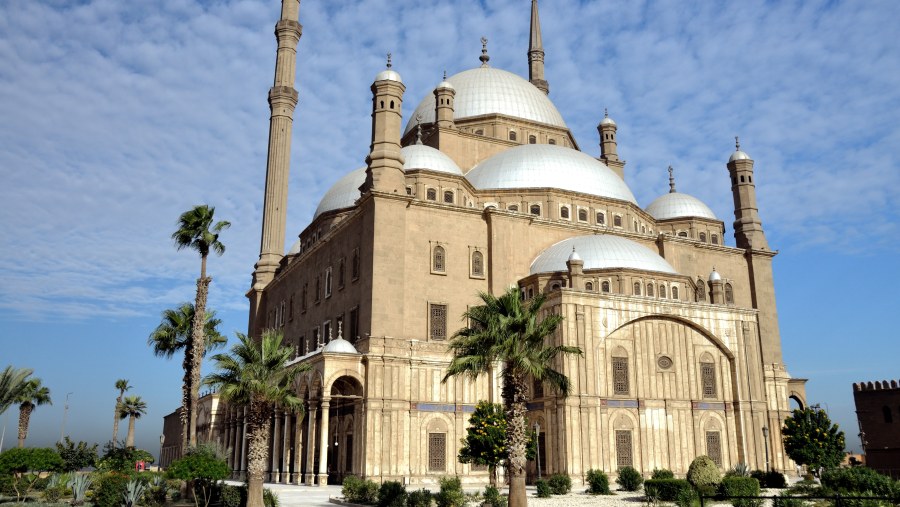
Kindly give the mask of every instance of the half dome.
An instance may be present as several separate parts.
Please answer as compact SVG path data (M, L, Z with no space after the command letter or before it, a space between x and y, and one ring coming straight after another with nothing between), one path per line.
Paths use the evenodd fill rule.
M335 183L325 194L321 200L314 214L313 219L326 212L354 206L356 201L360 196L359 187L365 182L366 174L366 167L361 167L350 172Z
M718 219L710 208L700 200L690 195L676 192L672 192L663 195L654 200L645 210L657 220L662 220L678 218L696 217L717 220Z
M529 144L515 147L504 151L480 163L465 175L474 187L481 190L490 189L555 188L622 200L637 204L633 194L623 180L603 163L592 157L577 150L555 145Z
M517 75L504 70L488 67L479 67L456 74L446 79L456 91L454 102L454 119L459 119L488 114L499 114L528 120L563 128L567 127L561 115L547 96L528 81ZM430 92L419 104L411 116L405 128L404 135L415 128L417 116L424 123L431 123L435 121L435 96Z
M583 260L583 269L628 268L676 275L676 271L666 260L652 250L626 238L612 235L586 235L566 239L549 247L539 254L531 264L530 274L567 271L566 262L574 249Z

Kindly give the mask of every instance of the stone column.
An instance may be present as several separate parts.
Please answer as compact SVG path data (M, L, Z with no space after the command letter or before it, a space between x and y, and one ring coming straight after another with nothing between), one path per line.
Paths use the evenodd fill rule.
M275 409L273 415L274 424L272 430L272 446L270 450L271 456L269 480L274 483L279 483L280 481L281 444L280 446L281 420L280 418L282 411L278 409Z
M320 434L319 457L319 463L318 484L321 488L327 485L328 440L329 438L328 432L329 428L329 414L330 400L327 398L321 402L321 425Z
M308 441L306 475L305 481L307 485L312 486L315 482L315 470L313 469L315 453L315 443L316 421L317 408L313 401L309 401Z
M294 442L295 440L293 458L293 473L291 477L291 483L300 485L302 481L301 468L303 450L303 433L302 426L303 420L299 415L295 415Z
M281 482L286 483L290 483L290 440L291 418L291 413L288 411L284 411L282 429L282 447L280 468L282 472L281 475Z

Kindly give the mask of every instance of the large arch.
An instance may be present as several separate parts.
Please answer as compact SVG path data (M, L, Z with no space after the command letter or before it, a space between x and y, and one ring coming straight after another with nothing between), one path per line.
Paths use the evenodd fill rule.
M717 337L709 330L703 326L693 321L683 317L671 315L665 315L654 314L639 317L626 322L610 332L609 336L620 330L637 323L648 320L661 321L672 321L677 322L693 329L706 338L718 348L730 361L734 360L735 356L725 343Z

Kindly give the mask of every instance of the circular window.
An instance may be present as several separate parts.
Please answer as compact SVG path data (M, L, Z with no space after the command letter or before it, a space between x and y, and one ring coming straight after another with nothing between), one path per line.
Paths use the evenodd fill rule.
M669 369L673 366L673 362L671 358L667 356L660 356L657 361L658 367L665 370Z

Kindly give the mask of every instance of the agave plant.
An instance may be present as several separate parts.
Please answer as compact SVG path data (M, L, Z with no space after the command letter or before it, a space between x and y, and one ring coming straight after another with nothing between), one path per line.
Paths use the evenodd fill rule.
M146 487L143 482L133 479L126 484L126 490L123 494L124 502L124 507L132 507L136 506L142 497Z
M728 475L742 477L751 477L751 472L749 467L746 463L740 462L736 464L729 470Z
M72 489L73 497L72 505L77 506L83 504L85 499L86 493L92 484L92 480L89 475L83 474L76 474L68 481L68 486Z
M71 479L68 473L53 473L48 479L47 488L56 488L62 486L67 486L71 480Z

